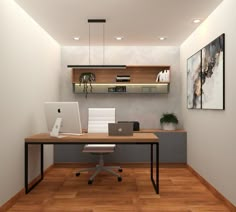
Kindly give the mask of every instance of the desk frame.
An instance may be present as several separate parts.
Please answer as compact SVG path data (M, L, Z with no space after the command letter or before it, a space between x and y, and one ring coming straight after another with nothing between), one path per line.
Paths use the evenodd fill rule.
M37 139L32 138L34 137L30 137L25 139L25 194L29 193L32 189L42 181L44 177L44 150L43 145L46 144L58 144L62 145L66 144L77 144L81 145L90 144L106 144L110 143L117 144L135 144L139 145L144 144L149 144L150 146L150 178L156 193L157 194L159 194L159 145L158 138L156 138L156 141L138 141L132 140L128 141L122 141L123 137L117 139L117 136L115 141L111 139L109 142L103 141L95 141L97 142L83 140L81 136L77 141L70 142L72 141L65 141L62 139L55 138L55 140L52 138L49 140L42 138L38 137ZM38 181L36 181L29 189L28 180L28 168L29 164L28 157L29 145L40 145L40 177ZM155 173L153 171L154 166L153 155L153 145L155 145L156 156L155 161L156 159L156 169ZM154 173L155 175L155 179L154 179L153 175Z

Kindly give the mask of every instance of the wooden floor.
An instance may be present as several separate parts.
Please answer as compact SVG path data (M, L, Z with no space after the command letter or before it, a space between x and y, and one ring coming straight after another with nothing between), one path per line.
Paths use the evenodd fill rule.
M98 175L92 185L87 185L87 180L91 173L84 173L77 177L74 174L77 168L69 168L55 167L48 172L43 181L28 194L21 197L14 206L7 211L56 211L97 212L116 211L139 212L143 211L158 212L189 212L210 211L214 212L225 211L229 211L226 206L201 184L197 178L186 168L160 168L160 196L156 195L150 181L150 175L149 168L123 168L122 177L122 182L118 182L117 178L105 173Z

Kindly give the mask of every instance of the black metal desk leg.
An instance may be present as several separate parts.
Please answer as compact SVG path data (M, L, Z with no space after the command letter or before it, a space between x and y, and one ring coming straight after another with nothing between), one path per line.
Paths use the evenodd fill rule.
M156 143L156 185L157 189L156 187L156 193L159 194L159 143Z
M25 192L27 195L28 191L28 145L29 144L25 143Z
M43 144L40 144L41 159L41 181L44 177L44 151Z
M151 154L151 158L150 171L151 175L150 176L152 181L153 179L153 144L150 144L151 150L150 149L151 153L150 156Z
M159 194L159 143L157 143L156 146L156 173L155 171L156 179L156 183L153 177L153 144L151 144L151 165L150 163L151 167L151 180L154 188L157 194Z
M29 188L28 183L28 148L29 144L27 143L25 143L25 192L26 194L30 192L44 177L44 153L43 144L40 144L40 179L36 182Z

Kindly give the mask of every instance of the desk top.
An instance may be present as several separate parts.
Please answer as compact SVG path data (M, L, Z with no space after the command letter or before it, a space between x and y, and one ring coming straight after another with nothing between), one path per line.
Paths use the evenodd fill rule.
M62 138L51 137L48 133L41 133L43 134L38 134L25 138L25 143L32 144L38 143L39 144L77 144L94 144L99 143L99 144L103 143L107 144L111 143L120 144L147 144L158 143L159 139L155 134L151 133L134 133L133 136L110 136L109 137L107 133L86 133L82 135L78 136L79 135L69 135Z

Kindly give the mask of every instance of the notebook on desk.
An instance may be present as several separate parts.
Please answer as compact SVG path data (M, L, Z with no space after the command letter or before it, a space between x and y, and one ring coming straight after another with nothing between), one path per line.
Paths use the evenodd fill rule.
M133 136L133 123L109 123L108 126L108 132L109 136Z

